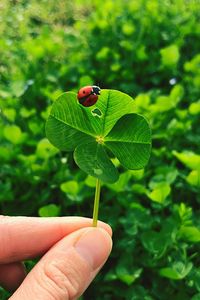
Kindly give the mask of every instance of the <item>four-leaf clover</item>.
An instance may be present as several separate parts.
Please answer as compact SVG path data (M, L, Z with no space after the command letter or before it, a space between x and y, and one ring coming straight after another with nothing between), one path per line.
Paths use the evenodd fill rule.
M128 169L141 169L146 165L149 159L151 147L151 134L149 124L143 116L134 113L135 107L133 99L126 94L116 90L102 90L96 105L88 108L83 107L78 103L76 93L68 92L61 95L53 104L46 126L46 133L48 138L53 145L61 150L68 151L74 151L74 160L79 167L88 174L106 182L113 183L117 181L119 176L118 171L112 162L110 158L112 156L116 157L123 166Z

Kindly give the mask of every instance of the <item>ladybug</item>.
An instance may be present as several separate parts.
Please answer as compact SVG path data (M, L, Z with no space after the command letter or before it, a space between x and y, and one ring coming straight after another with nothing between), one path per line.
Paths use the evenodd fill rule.
M100 95L100 87L96 86L87 86L83 87L78 91L77 98L80 104L86 107L92 106L93 105L97 102L98 98L98 95Z

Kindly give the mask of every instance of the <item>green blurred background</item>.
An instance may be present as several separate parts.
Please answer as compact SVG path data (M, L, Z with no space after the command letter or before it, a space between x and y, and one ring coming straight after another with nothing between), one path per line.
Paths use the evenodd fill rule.
M61 92L72 90L76 91L81 87L88 84L98 84L102 88L118 89L134 97L138 112L146 116L151 123L153 138L153 147L150 162L144 171L128 171L119 166L121 175L119 181L112 185L104 184L102 190L100 213L100 219L109 223L113 229L114 247L111 257L96 280L81 298L91 300L124 300L200 300L200 294L200 150L200 1L190 0L165 1L155 0L117 0L93 1L77 0L73 1L35 0L1 0L0 9L0 214L14 215L43 216L81 215L91 217L93 204L95 182L75 165L71 154L58 152L45 138L44 125L52 103ZM0 288L1 299L7 299L8 294ZM35 262L27 262L29 269Z

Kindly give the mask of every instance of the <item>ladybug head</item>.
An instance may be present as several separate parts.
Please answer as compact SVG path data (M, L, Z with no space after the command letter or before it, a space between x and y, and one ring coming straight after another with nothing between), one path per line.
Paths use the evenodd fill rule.
M92 88L93 94L98 95L100 95L100 91L101 91L100 87L96 86L92 86Z

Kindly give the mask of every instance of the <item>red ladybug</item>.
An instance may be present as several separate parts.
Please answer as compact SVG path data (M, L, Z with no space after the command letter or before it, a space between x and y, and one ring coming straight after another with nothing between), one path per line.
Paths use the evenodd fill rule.
M100 95L100 87L96 86L86 86L82 88L78 91L77 97L80 104L86 107L88 107L93 105L97 102L98 98L98 95Z

